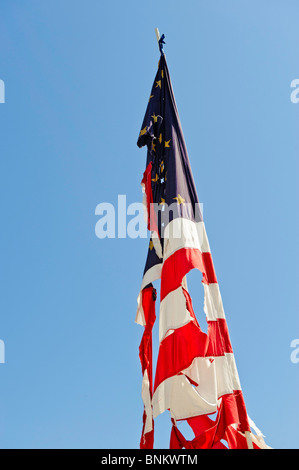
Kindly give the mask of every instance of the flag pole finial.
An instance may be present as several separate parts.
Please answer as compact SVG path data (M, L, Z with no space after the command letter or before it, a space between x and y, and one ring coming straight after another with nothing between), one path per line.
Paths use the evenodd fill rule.
M159 28L155 28L155 32L157 40L159 47L160 52L163 56L164 53L163 50L163 44L165 44L164 37L165 39L165 35L163 33L161 37L158 29Z
M157 28L155 28L155 32L158 43L159 43L160 37L159 29Z

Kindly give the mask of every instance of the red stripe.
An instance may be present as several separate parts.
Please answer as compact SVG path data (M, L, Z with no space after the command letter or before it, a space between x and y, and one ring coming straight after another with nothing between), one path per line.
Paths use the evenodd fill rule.
M229 427L226 429L225 438L229 445L230 450L231 449L247 449L248 447L247 441L245 436L243 435L238 431L236 431L233 427ZM262 448L253 442L253 448L258 450Z
M156 371L154 390L155 391L159 384L168 378L177 375L183 370L190 366L195 357L204 357L207 350L208 342L208 336L200 330L200 329L194 322L190 322L186 325L177 329L163 340L160 345Z
M181 284L183 277L191 270L195 268L200 270L203 274L203 282L208 284L211 283L217 283L217 280L213 264L211 253L206 252L202 253L196 248L181 248L166 259L163 265L161 276L161 301L170 292L178 288Z
M157 224L157 219L156 214L154 209L152 189L151 175L152 169L152 162L150 162L144 172L143 177L141 184L144 184L147 204L147 214L148 216L147 227L149 231L154 231L159 234Z
M250 431L250 427L248 422L246 409L242 393L241 391L235 391L232 393L223 395L215 422L206 415L199 416L187 419L187 421L193 430L195 437L192 441L187 444L190 447L199 449L202 448L215 448L222 439L226 439L229 444L229 448L247 448L247 444L246 439L242 440L240 438L238 443L233 441L236 436L236 431L229 431L232 424L237 424L239 429L241 432Z
M152 329L155 322L156 317L155 312L155 302L153 294L154 290L153 286L142 290L142 305L144 314L145 322L145 326L143 335L140 343L139 350L139 356L142 368L142 375L147 369L150 385L150 393L152 390Z
M192 300L188 292L185 288L182 288L183 293L186 299L186 307L191 317L191 321L194 321L195 323L198 327L200 329L197 319L194 312L192 304Z
M153 449L154 441L154 420L152 420L152 430L146 433L144 433L145 425L147 417L145 410L144 409L143 418L143 428L141 437L140 442L140 449Z
M226 319L224 318L220 318L214 321L207 321L208 325L208 331L209 343L207 352L205 356L222 356L226 353L233 353L232 345L231 345ZM187 290L183 288L183 293L186 299L186 307L189 312L191 316L192 321L200 328L192 306L192 300Z
M207 356L222 356L226 353L233 353L233 352L229 336L227 324L225 319L218 319L215 321L208 321L208 328L209 344L207 354Z
M240 429L239 429L241 432L250 431L250 426L248 421L248 417L247 413L244 399L243 394L241 390L236 390L235 392L234 390L234 395L236 402L240 419Z
M194 314L191 298L187 291L183 288L183 292L186 298L186 306L191 315L192 319L188 324L176 329L172 333L162 340L159 350L154 389L155 390L161 382L168 378L178 374L191 365L195 357L213 357L222 356L226 353L233 353L228 331L227 323L225 319L218 319L215 321L208 321L208 334L202 332Z
M152 379L153 375L152 354L152 329L154 325L156 317L155 312L155 305L156 293L154 287L152 286L142 290L142 304L145 321L145 328L139 348L139 355L143 374L147 370L149 381L149 393L152 398ZM149 433L144 434L146 420L147 416L144 408L143 419L143 425L140 446L141 449L152 449L153 445L154 433L153 428ZM154 422L152 420L152 426L154 426Z

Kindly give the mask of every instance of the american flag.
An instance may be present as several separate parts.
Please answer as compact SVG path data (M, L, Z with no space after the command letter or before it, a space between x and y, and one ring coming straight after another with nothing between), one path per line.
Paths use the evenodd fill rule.
M144 405L143 424L140 448L145 449L154 448L154 419L168 409L172 426L170 441L170 449L229 448L267 448L262 434L248 416L244 401L214 266L181 126L165 56L162 51L137 143L139 147L147 146L147 161L141 184L143 188L148 227L151 234L138 302L136 322L144 327L139 353L143 373L142 396ZM208 326L206 334L201 328L192 307L192 301L187 288L186 275L193 269L201 270L204 293L204 309ZM160 279L159 348L155 374L153 379L152 346L152 329L156 319L155 304L157 293L153 283ZM194 434L194 438L187 440L180 429L180 422L186 420Z

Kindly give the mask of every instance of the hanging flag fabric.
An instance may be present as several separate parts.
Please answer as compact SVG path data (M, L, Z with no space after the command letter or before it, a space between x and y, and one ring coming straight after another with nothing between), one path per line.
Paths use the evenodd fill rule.
M137 143L139 147L147 146L147 161L141 184L144 192L144 202L148 228L151 234L138 302L136 322L145 328L139 352L143 375L142 396L144 407L142 436L140 442L140 448L154 448L154 419L164 411L169 410L172 427L170 439L170 448L248 448L248 445L257 448L267 447L260 432L255 435L251 429L254 425L248 418L229 334L214 266L184 139L165 56L162 51ZM187 286L186 275L192 268L201 271L204 294L204 309L208 326L207 333L203 332L197 320ZM152 283L160 279L159 347L154 381L152 358L152 329L156 318L155 309L156 291ZM179 428L182 420L186 421L195 434L193 440L186 440Z

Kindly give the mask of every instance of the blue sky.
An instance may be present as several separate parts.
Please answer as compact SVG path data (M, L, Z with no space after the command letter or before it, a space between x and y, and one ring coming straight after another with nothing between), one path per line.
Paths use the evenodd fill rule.
M143 329L134 323L137 303L148 243L145 239L102 239L95 236L96 206L103 201L117 205L118 195L126 195L128 204L142 200L140 182L145 166L145 151L137 148L136 143L159 58L154 30L156 26L166 37L165 50L198 194L204 206L204 217L248 413L265 435L267 444L275 448L298 448L298 364L291 363L291 340L299 338L298 303L298 139L299 105L290 101L290 82L299 77L298 54L298 1L283 1L176 1L128 2L2 0L0 8L0 77L5 83L5 104L0 104L1 194L1 296L0 337L5 344L5 363L0 365L0 448L138 448L142 422L141 377L138 349ZM201 273L191 273L189 285L199 322L203 325ZM156 420L156 448L169 447L169 417L166 413Z

